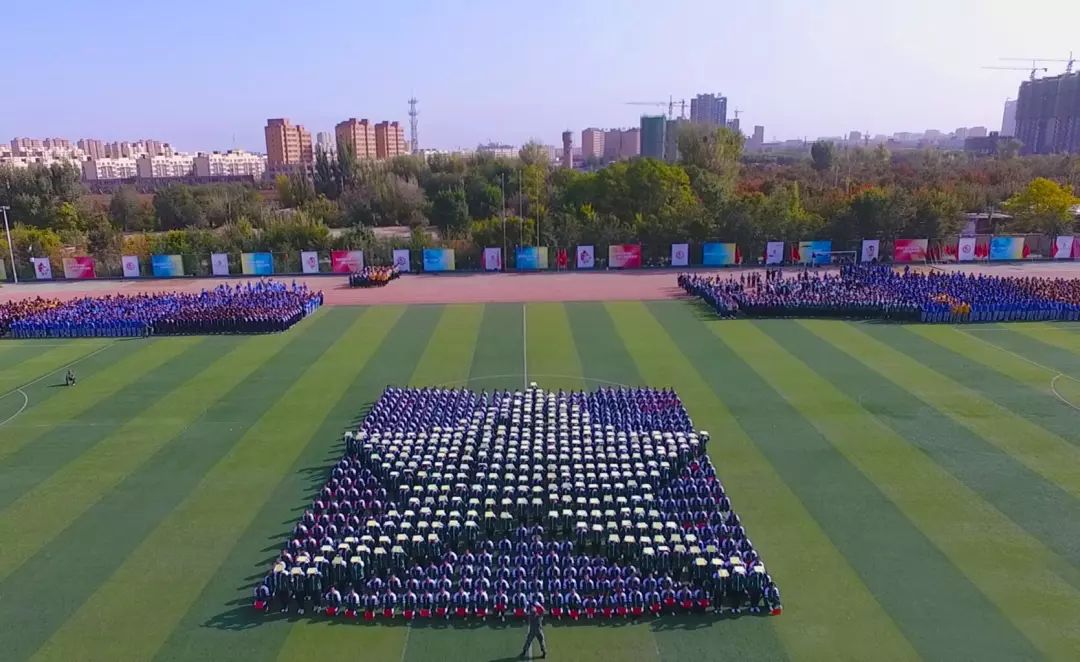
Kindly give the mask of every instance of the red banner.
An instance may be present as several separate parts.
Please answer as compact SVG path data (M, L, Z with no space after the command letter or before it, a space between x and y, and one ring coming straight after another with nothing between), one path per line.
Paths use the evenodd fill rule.
M331 262L332 272L337 273L352 273L362 271L364 264L363 255L363 251L335 250L331 252Z
M922 262L926 262L928 241L927 239L896 239L894 245L894 250L893 261L897 263Z
M608 268L640 268L642 265L641 246L635 244L609 245L609 253Z
M63 258L64 279L91 279L96 278L95 265L94 258L86 256L77 257Z

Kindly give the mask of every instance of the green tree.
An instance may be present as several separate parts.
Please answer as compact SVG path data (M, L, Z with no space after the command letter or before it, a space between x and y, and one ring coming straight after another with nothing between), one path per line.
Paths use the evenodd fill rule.
M158 226L164 230L171 230L188 227L202 227L206 225L206 219L202 209L188 186L176 184L166 187L155 193L152 204L158 220Z
M298 208L315 199L316 193L311 181L305 173L292 173L288 175L280 174L275 178L275 186L280 204L286 208Z
M430 217L433 224L444 232L445 236L457 236L463 233L468 227L470 218L465 194L463 190L459 188L441 190L433 199Z
M123 231L135 231L152 229L153 221L152 213L144 202L140 200L134 188L129 186L123 186L118 189L111 198L109 208L109 217L114 226Z
M1031 181L1026 188L1011 197L1004 203L1003 210L1015 218L1010 229L1027 232L1039 232L1053 236L1071 231L1075 223L1074 210L1080 202L1069 188L1051 180L1040 177Z
M700 170L718 177L727 186L733 186L739 174L739 163L745 139L741 133L725 127L712 128L696 124L682 124L679 129L678 142L680 161L689 171Z
M550 166L551 162L550 154L547 148L536 141L531 140L520 148L519 153L519 158L524 166L540 166L546 169Z
M58 210L63 203L76 204L83 192L78 169L69 165L53 164L49 166L33 165L27 168L16 168L9 166L0 166L0 206L8 206L10 219L14 223L22 223L39 227L51 227L56 223Z
M830 141L824 141L820 140L813 143L811 147L811 156L813 169L820 173L827 172L833 168L835 157L835 145Z

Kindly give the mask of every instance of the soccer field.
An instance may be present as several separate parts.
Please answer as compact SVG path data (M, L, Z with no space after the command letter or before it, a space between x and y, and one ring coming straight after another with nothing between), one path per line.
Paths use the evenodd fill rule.
M738 513L782 592L785 613L777 617L689 618L547 626L549 660L682 660L731 659L965 660L1080 659L1080 335L1073 325L906 326L825 321L720 321L687 301L325 307L287 333L252 337L189 337L140 340L0 341L0 659L75 660L504 660L516 656L526 631L519 624L431 623L365 625L336 619L258 615L250 606L253 588L342 451L341 434L389 384L516 388L531 380L549 389L641 384L676 387L698 428L711 432L710 453ZM79 383L63 387L64 367L74 362Z

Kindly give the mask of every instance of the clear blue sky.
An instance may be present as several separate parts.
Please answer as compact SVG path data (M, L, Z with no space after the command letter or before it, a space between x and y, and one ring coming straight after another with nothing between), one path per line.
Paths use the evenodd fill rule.
M768 139L841 134L856 128L874 133L979 125L999 129L1004 98L1014 95L1026 72L980 70L1002 56L1064 57L1072 47L1080 54L1080 3L1075 0L953 0L889 2L858 0L753 1L703 0L545 0L541 2L474 0L401 0L381 3L352 0L187 0L180 2L121 0L4 1L0 48L0 137L45 136L120 138L158 137L186 150L240 147L262 151L265 118L285 115L315 131L331 130L335 122L351 116L407 121L407 100L412 93L420 99L420 138L422 147L470 147L489 139L519 144L532 137L555 145L563 128L577 132L589 126L635 125L643 109L622 102L688 97L699 92L724 92L745 126L764 123Z

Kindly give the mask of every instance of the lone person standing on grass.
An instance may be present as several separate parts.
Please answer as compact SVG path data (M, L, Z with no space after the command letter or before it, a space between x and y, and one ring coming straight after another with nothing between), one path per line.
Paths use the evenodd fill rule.
M543 629L543 616L545 612L544 608L539 601L534 601L527 615L528 621L528 633L520 657L524 658L528 657L530 646L535 639L539 644L541 651L541 658L546 658L546 644Z

